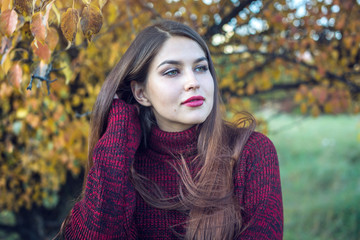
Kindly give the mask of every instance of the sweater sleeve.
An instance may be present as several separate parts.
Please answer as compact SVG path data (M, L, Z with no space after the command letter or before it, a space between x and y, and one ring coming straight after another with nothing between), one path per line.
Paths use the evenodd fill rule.
M90 170L87 179L85 195L83 199L75 204L72 210L70 220L65 230L65 239L135 239L135 235L133 215L136 205L135 190L129 180L129 169L141 140L141 131L136 108L131 105L125 104L122 100L116 99L113 102L109 112L107 129L96 145L93 152L93 166Z
M265 240L277 240L282 239L283 233L283 208L278 157L274 146L268 138L262 134L256 132L252 134L244 148L236 173L234 186L236 195L239 196L240 205L242 208L243 230L237 239L246 240L256 240L260 239Z

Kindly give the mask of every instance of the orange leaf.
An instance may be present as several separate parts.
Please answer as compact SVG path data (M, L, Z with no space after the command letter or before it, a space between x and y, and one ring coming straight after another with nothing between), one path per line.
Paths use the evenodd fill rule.
M35 55L36 55L40 58L46 62L50 62L51 52L47 44L46 43L42 44L41 42L37 42L36 44L36 40L34 40L31 45L32 48Z
M255 93L255 89L256 90L254 85L252 84L248 84L246 88L246 91L247 95L252 95Z
M61 21L61 29L65 37L68 41L73 42L75 38L77 31L77 26L79 19L78 11L76 9L68 8L66 12L62 14Z
M81 28L85 37L86 37L90 42L93 36L93 35L98 33L102 27L103 19L100 9L93 5L88 5L84 7L81 18L80 22L81 24Z
M46 42L45 41L46 35L46 28L42 20L42 16L41 12L37 12L32 16L32 20L30 26L31 31L33 35L36 39L42 43Z
M17 88L19 88L22 81L22 76L23 74L22 69L19 63L17 62L10 68L9 73L9 80L11 84Z
M18 20L18 16L16 12L13 10L7 10L3 12L2 11L0 18L0 32L5 35L10 36L15 31Z
M28 16L32 15L33 11L33 0L16 0L14 1L15 9L16 11L24 16Z
M58 33L56 29L51 27L48 31L48 33L46 39L46 43L51 51L53 51L56 47L58 43L59 39Z

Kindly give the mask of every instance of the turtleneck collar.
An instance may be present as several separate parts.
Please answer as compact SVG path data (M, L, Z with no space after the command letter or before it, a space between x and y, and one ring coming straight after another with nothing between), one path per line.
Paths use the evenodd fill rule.
M161 130L158 126L154 126L151 131L149 144L149 148L158 153L167 155L168 154L181 154L183 157L195 154L197 149L198 129L197 124L189 129L179 132L166 132Z

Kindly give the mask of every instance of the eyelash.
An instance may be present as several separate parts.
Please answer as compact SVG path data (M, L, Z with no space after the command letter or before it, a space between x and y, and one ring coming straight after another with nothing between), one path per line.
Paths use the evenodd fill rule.
M177 76L175 75L179 74L180 71L177 69L170 69L166 71L162 74L165 76L165 75L168 76L172 77L173 76ZM208 69L208 66L204 65L202 65L195 67L195 69L194 70L198 72L204 72L208 71L209 67ZM197 69L200 69L200 71L197 71ZM175 74L172 73L177 73Z

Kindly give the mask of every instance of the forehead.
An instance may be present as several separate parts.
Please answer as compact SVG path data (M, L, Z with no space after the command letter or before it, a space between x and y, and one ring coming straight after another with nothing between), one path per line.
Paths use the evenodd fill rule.
M167 60L173 60L185 62L188 61L192 61L202 57L206 57L205 53L197 42L191 39L184 37L178 36L174 36L166 40L157 55L155 56L154 61L155 64Z

